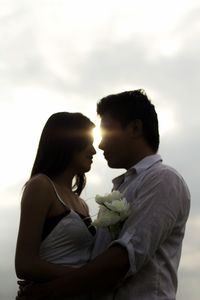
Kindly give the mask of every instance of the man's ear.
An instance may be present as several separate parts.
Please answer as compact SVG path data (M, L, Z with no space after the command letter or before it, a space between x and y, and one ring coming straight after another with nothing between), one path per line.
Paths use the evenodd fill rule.
M141 120L140 119L136 119L136 120L130 122L129 126L128 124L129 128L132 138L137 138L143 135L143 124Z

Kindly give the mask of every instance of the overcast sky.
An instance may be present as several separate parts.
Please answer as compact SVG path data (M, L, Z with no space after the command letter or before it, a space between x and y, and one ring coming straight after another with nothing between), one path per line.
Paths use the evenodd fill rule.
M98 124L95 110L97 101L102 97L112 93L143 88L156 106L160 123L161 141L159 153L162 155L164 162L173 166L182 174L189 186L192 197L191 212L187 227L179 273L179 287L177 300L198 300L200 292L199 282L200 274L200 215L199 186L198 182L200 141L199 137L200 127L199 115L200 109L200 2L193 0L155 0L91 1L43 0L0 0L0 150L0 247L1 251L0 264L0 300L13 300L16 292L16 279L14 271L14 255L19 219L19 210L21 189L30 173L41 131L48 117L53 113L59 111L81 111ZM112 170L108 168L99 150L95 158L91 171L88 175L88 184L82 195L87 201L93 215L97 208L94 204L95 194L109 192L112 186L111 179L125 170ZM95 139L95 146L99 142Z

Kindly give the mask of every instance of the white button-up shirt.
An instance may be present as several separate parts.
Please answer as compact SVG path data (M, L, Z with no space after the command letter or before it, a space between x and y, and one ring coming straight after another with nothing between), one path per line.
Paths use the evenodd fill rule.
M112 243L109 232L105 229L98 229L93 255L93 257L99 254L112 244L117 243L122 245L127 249L130 263L130 268L121 284L116 290L109 293L94 296L94 299L107 300L105 299L126 300L175 300L177 288L177 271L181 254L182 242L184 235L186 222L189 214L190 204L190 194L186 184L180 174L172 168L163 164L160 156L157 154L146 157L122 175L113 180L114 190L119 190L125 197L131 206L131 213L129 217L125 222L118 239Z

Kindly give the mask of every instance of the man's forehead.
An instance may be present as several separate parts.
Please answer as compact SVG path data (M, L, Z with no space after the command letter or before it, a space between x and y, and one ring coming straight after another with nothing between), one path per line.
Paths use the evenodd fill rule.
M118 121L109 114L106 114L102 116L101 119L100 125L103 129L104 128L119 127L120 125L119 121Z

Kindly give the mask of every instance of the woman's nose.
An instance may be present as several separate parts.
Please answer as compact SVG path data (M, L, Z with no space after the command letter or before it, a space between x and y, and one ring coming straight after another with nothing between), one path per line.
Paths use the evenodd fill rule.
M96 153L96 148L95 150L94 146L92 146L92 154L95 155Z

